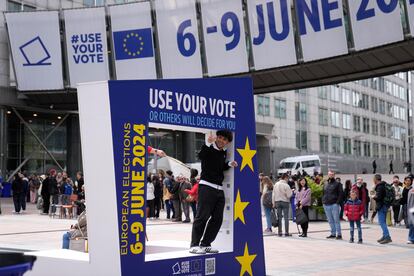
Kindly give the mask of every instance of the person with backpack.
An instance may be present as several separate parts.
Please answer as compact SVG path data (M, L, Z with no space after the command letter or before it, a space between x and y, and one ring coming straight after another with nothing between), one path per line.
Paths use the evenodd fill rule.
M390 207L394 201L395 195L393 187L389 184L382 180L381 174L377 174L374 176L375 190L376 194L375 194L374 198L376 202L376 206L378 214L378 220L382 230L383 234L381 238L377 242L381 244L386 244L392 242L391 237L389 233L386 221L387 212Z
M308 187L308 183L306 177L303 177L299 179L299 190L296 197L296 205L298 209L301 209L306 216L308 218L306 222L300 224L302 229L302 234L298 236L300 237L307 237L308 228L309 222L309 208L311 205L311 196L312 192L310 188Z
M358 192L356 189L352 189L350 195L350 199L348 199L344 207L344 213L346 217L350 224L350 243L354 243L354 228L355 224L356 224L358 231L358 244L361 244L363 242L362 238L361 217L363 217L364 213L364 206L362 202L358 197Z
M273 187L273 183L269 177L265 176L263 176L261 182L262 180L263 185L262 196L262 204L264 208L266 218L266 222L267 226L264 232L268 233L272 232L271 215L272 209L272 199Z

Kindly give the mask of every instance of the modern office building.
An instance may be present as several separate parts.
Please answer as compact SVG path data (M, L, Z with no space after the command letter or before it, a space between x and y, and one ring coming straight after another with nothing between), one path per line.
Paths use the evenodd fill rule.
M411 156L409 142L412 135L412 102L411 95L413 90L412 73L408 72L389 76L306 89L261 95L255 96L257 131L257 140L260 159L260 167L264 172L276 171L279 165L280 160L286 157L307 154L317 154L321 157L323 172L330 168L342 173L365 172L372 173L372 163L375 159L378 167L377 171L384 173L389 171L389 162L393 160L394 172L404 172L404 163L410 160Z

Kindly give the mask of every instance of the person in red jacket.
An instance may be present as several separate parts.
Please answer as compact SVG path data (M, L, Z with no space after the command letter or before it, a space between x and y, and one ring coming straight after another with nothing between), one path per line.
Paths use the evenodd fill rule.
M361 218L364 213L364 205L363 205L361 200L358 199L357 192L356 190L351 190L350 194L350 198L346 203L344 209L344 213L346 217L350 224L350 243L354 243L354 228L355 224L356 224L358 231L358 243L360 244L362 243L362 239Z

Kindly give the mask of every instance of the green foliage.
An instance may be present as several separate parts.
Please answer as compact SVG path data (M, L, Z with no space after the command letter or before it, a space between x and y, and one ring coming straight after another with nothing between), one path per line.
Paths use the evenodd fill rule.
M315 182L314 181L310 176L306 177L307 181L312 193L311 198L311 208L312 208L317 211L316 212L320 214L324 214L324 211L322 201L323 189L323 185L320 185Z

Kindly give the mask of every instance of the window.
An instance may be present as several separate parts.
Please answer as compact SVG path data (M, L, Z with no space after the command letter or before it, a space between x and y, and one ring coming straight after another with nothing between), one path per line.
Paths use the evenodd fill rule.
M36 10L36 7L31 6L26 4L24 4L17 2L8 0L7 3L7 11L13 12L26 11L32 11Z
M327 99L328 97L328 86L321 86L319 87L318 88L318 97L321 99Z
M386 123L384 122L380 122L380 136L385 137L386 137Z
M351 91L345 88L342 88L342 103L345 104L350 104L351 102Z
M404 107L400 107L400 119L404 121L405 121L407 120L406 115L406 109Z
M328 135L320 135L320 151L322 152L326 152L324 153L328 152Z
M270 114L270 98L266 96L257 96L257 113L258 115L269 116Z
M371 157L371 153L370 142L364 142L363 144L364 152L364 156L367 157Z
M351 151L351 139L349 138L345 138L343 139L344 145L344 154L349 154L349 156L352 152Z
M389 80L384 80L385 82L385 91L387 94L391 94L392 96L392 82L388 81Z
M351 115L346 113L343 113L343 128L346 129L351 129Z
M353 106L357 107L361 107L361 95L360 93L356 91L352 91L353 99Z
M388 149L388 154L389 154L388 158L391 160L395 159L394 158L394 148L393 146L389 146Z
M397 119L399 119L400 115L400 110L399 106L395 105L394 105L392 110L393 112L393 117Z
M301 150L307 150L307 133L306 131L296 130L296 147Z
M375 90L378 90L379 86L378 88L379 84L378 86L379 82L379 78L372 78L371 80L370 87Z
M365 94L362 94L362 102L361 107L364 109L369 110L369 96Z
M302 167L305 168L315 167L315 166L319 167L320 165L320 164L319 160L310 160L306 161L302 161Z
M380 99L379 102L379 111L381 114L385 114L386 112L385 105L385 101Z
M377 143L373 143L373 157L375 158L379 158L379 144Z
M376 120L372 120L372 134L374 135L378 135L379 125L378 126L378 121Z
M401 151L399 147L395 147L395 156L396 160L401 160L402 162L401 157Z
M336 136L332 136L332 152L335 153L341 153L340 142L340 137Z
M340 96L340 91L338 86L335 85L330 87L330 97L331 101L338 102L339 102L341 97Z
M274 109L275 115L273 115L277 118L285 119L286 117L286 100L276 99L274 101Z
M297 93L301 95L306 95L307 89L297 89L296 88L295 93Z
M353 118L354 131L358 132L361 131L360 116L358 116L354 115Z
M369 124L370 122L369 118L363 118L363 132L369 134L370 132L370 124Z
M305 122L307 121L307 119L306 104L304 103L296 102L295 105L295 117L296 121Z
M334 127L340 127L340 113L336 111L331 111L331 126Z
M394 136L393 129L394 131L392 124L387 124L387 137L389 138L393 138Z
M319 121L319 125L323 126L327 126L328 124L328 110L324 108L320 108L318 109Z
M375 97L371 97L371 108L372 112L377 113L378 111L378 99Z
M361 141L357 140L354 140L354 155L359 156L361 156Z
M392 129L392 134L394 135L391 137L397 140L401 140L401 128L398 126L393 126Z
M386 159L387 157L387 146L382 144L381 147L381 158L382 158Z
M388 116L392 117L393 111L393 104L388 102L387 103L387 116Z

